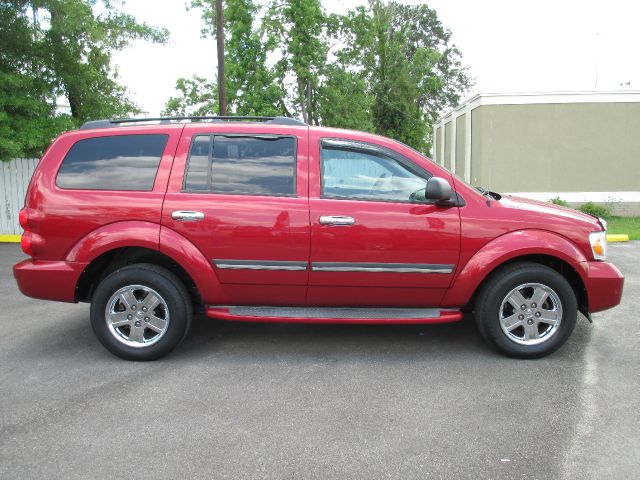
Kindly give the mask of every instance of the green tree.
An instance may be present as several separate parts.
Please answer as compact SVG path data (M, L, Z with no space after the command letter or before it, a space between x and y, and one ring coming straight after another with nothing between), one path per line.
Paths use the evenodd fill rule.
M193 76L189 79L179 78L176 83L176 88L179 92L179 96L171 97L165 105L162 115L171 116L199 116L216 115L218 110L217 91L217 84L208 82L203 77Z
M259 10L252 0L225 0L226 85L232 112L243 115L271 115L280 114L300 116L309 124L371 131L398 139L424 152L431 149L432 126L441 110L456 105L471 83L461 59L461 53L451 42L451 33L442 26L434 10L425 5L408 6L392 1L370 0L369 5L349 11L347 15L326 14L319 0L271 0L260 26L256 27ZM215 83L195 78L178 82L179 96L169 100L166 112L178 114L204 112L215 114ZM192 5L201 8L205 27L202 34L215 35L215 0L193 0ZM272 60L273 67L268 67L267 56Z
M321 124L330 127L336 127L356 130L374 132L375 130L372 122L371 111L373 103L372 98L368 95L366 80L362 74L351 72L340 66L335 64L326 66L324 73L324 77L318 89L318 112Z
M119 13L111 0L0 0L0 159L5 160L16 157L39 156L50 140L63 130L72 128L89 119L126 115L137 111L136 106L127 98L126 91L117 81L117 73L111 68L111 53L126 47L132 39L143 39L163 43L168 33L138 22L130 15ZM56 113L57 98L65 98L70 107L71 115ZM99 9L104 12L98 15L93 11Z
M327 23L327 18L319 0L272 0L264 21L265 30L276 43L281 53L281 58L277 65L278 75L282 84L286 82L286 76L290 74L294 77L295 93L294 104L306 123L318 125L319 121L318 103L316 97L321 75L326 64L328 47L326 41L326 37L323 33Z
M346 47L337 53L339 64L348 70L359 72L366 82L367 92L371 99L371 120L377 133L398 139L422 151L428 152L431 147L430 138L433 124L442 109L455 105L471 84L466 68L461 64L461 53L450 41L451 33L442 27L435 11L424 5L403 5L393 1L386 4L379 0L370 0L368 7L361 7L349 12L337 34Z
M263 39L261 31L255 27L254 20L259 8L253 0L227 0L224 5L225 45L225 79L229 111L239 115L259 115L270 116L287 114L284 92L273 68L267 67L267 54L276 47L271 39ZM209 83L204 79L193 77L189 79L179 78L175 86L180 96L172 97L167 103L163 113L174 115L215 115L217 107L216 94L217 89L216 82ZM215 0L192 0L191 7L201 9L204 26L202 31L203 36L217 36Z
M142 39L157 43L165 43L169 31L165 29L160 30L143 23L138 23L133 16L116 11L111 0L103 0L102 5L107 13L100 15L95 15L93 8L97 1L75 0L33 0L36 5L49 13L50 27L43 31L43 43L48 56L49 67L53 76L57 81L59 90L68 100L72 117L80 123L88 119L125 115L139 110L127 96L125 88L118 83L118 76L111 66L111 52L125 48L133 39Z
M25 15L21 15L25 7L17 2L0 1L0 160L9 160L13 158L38 156L44 147L59 131L72 126L72 120L67 116L55 114L55 101L54 86L45 67L40 46L38 42L38 29Z

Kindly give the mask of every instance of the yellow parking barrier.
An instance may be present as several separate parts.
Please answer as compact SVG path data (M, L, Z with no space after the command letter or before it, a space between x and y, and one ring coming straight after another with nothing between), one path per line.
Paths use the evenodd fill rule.
M20 243L21 239L21 235L1 234L0 237L0 243Z
M629 241L629 236L626 234L606 234L607 242L611 243L614 242L625 242Z

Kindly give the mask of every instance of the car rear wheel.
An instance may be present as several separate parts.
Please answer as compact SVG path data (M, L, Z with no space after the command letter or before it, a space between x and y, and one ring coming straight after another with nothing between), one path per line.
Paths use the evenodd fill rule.
M488 341L508 356L520 358L537 358L550 354L564 344L574 329L577 317L577 303L575 294L570 284L560 273L543 265L532 263L519 263L507 267L494 273L487 281L478 294L475 311L475 317L480 331Z
M91 323L98 340L112 353L122 358L130 360L154 360L167 354L182 341L189 329L192 315L190 298L184 286L177 277L167 270L151 264L137 264L122 268L108 275L98 286L93 297L91 307Z

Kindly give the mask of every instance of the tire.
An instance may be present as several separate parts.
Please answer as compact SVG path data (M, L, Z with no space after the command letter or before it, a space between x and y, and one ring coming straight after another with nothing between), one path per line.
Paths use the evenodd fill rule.
M534 263L518 263L506 267L494 273L486 281L478 293L474 311L475 320L482 335L489 343L508 356L516 358L539 358L554 352L564 344L571 334L575 326L577 317L577 302L575 293L566 279L556 271L546 266Z
M190 298L182 282L168 270L151 264L136 264L121 268L110 274L100 282L93 295L90 312L91 324L96 336L105 348L115 355L126 360L145 361L155 360L169 353L184 339L190 327L192 316L192 306Z

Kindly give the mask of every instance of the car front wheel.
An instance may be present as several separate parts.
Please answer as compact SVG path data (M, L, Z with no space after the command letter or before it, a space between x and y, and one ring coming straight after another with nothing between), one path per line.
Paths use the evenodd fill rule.
M538 358L552 353L565 343L575 327L577 316L577 303L575 294L570 284L560 273L543 265L532 263L521 263L509 266L493 274L479 292L474 313L480 331L488 341L508 356L520 358Z

